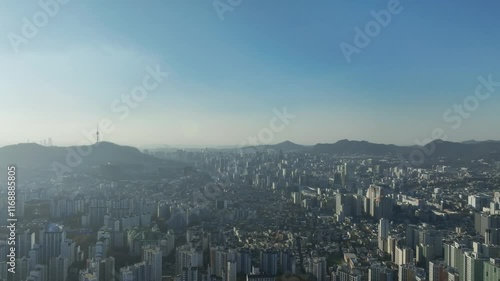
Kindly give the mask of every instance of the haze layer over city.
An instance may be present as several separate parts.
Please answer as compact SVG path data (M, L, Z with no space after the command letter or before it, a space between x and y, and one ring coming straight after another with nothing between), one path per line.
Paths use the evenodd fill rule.
M500 66L495 59L500 53L498 2L390 0L365 1L233 0L187 1L7 0L0 9L0 98L0 166L0 270L0 281L421 281L499 281L500 273Z

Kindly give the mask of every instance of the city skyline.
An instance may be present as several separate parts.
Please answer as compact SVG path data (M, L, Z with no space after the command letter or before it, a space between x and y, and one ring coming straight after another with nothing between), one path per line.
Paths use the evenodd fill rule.
M365 142L370 144L383 145L393 145L401 147L423 146L436 141L441 141L460 144L477 143L500 142L500 140L495 140L491 139L485 140L481 140L471 139L459 141L453 141L441 139L437 139L430 140L426 140L430 142L424 142L421 144L402 144L400 145L392 143L378 143L365 140L361 140L341 139L325 143L318 143L306 144L295 142L291 140L287 140L270 143L260 143L258 142L254 144L246 142L246 145L229 144L213 145L197 145L175 144L158 144L138 145L123 143L117 143L105 140L99 141L122 146L128 146L143 149L203 149L207 148L222 149L227 149L260 146L273 146L288 143L301 146L305 148L312 147L323 144L333 144L344 141L351 142ZM64 145L55 143L49 143L49 139L53 142L51 138L34 141L28 140L24 142L10 144L4 145L0 145L0 148L25 144L35 144L50 147L74 147L79 145L73 144ZM97 142L93 143L83 144L83 146L97 144Z
M496 60L500 50L498 1L460 1L384 0L366 1L230 0L187 1L183 0L114 1L48 0L25 1L6 0L0 9L0 167L0 254L0 281L379 281L500 281L500 65Z

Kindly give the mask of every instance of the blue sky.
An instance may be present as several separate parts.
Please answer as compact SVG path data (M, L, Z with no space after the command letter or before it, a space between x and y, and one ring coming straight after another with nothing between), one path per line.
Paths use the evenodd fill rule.
M31 38L15 52L8 34L22 35L23 17L32 20L34 14L42 10L39 2L10 0L0 9L0 63L0 118L3 122L0 132L0 145L51 138L59 145L76 144L86 140L80 131L92 129L104 118L110 118L117 129L103 136L105 140L132 145L221 145L238 144L268 127L275 108L285 107L296 116L284 130L273 135L272 143L289 140L305 144L332 142L346 138L384 143L411 144L430 137L433 128L443 128L451 140L500 139L499 122L500 89L484 102L456 129L443 120L443 112L473 94L478 83L477 77L492 74L493 80L500 81L500 65L496 60L500 50L498 1L400 1L401 13L392 16L388 25L348 63L339 47L342 42L354 44L355 27L363 28L374 18L369 12L387 9L389 1L354 1L244 0L221 20L211 1L95 1L70 0ZM171 74L122 121L110 108L111 102L141 83L147 66L157 66Z

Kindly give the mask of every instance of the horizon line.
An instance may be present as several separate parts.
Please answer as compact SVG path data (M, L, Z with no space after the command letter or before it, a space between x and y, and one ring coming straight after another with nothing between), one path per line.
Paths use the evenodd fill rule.
M107 143L122 146L134 147L141 150L148 149L179 149L183 148L196 149L205 149L216 148L220 149L224 148L228 149L237 148L240 146L233 144L205 145L190 145L186 144L182 145L160 144L152 145L149 144L143 145L123 144L109 141L100 141L100 142L81 145L45 145L35 142L25 142L3 145L0 148L19 145L34 144L39 146L50 147L60 147L62 148L67 147L90 146L96 145L100 143ZM270 144L258 144L254 146L250 145L245 146L242 148L269 146L273 146L285 143L289 143L301 146L308 147L325 144L335 144L342 141L357 142L364 142L372 144L385 145L391 145L403 147L419 146L416 144L403 144L383 143L373 142L365 140L344 139L340 139L333 142L319 142L312 144L302 144L287 140L281 142ZM469 142L475 142L479 143L488 142L500 142L500 140L494 140L490 139L484 140L480 140L470 139L462 141L454 141L448 140L436 139L426 143L426 145L432 142L438 141L462 144Z

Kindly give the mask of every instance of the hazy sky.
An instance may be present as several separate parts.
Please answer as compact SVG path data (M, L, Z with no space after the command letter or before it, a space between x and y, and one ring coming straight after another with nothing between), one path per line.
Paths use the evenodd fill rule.
M174 0L162 1L93 1L71 0L48 18L48 23L26 38L22 33L24 16L32 23L34 14L43 22L43 10L38 1L3 1L0 10L0 134L0 145L52 138L57 146L89 142L82 131L93 130L102 119L109 118L115 129L101 136L106 140L122 144L137 145L165 144L208 145L238 144L269 129L274 116L273 109L286 107L288 112L297 116L273 135L269 142L277 143L288 139L303 144L353 139L385 143L410 144L429 138L434 128L442 128L451 140L500 139L500 87L455 128L456 122L444 122L443 113L476 92L478 77L492 75L494 81L500 81L499 1L451 1L401 0L398 14L392 14L390 22L364 47L347 62L339 46L343 41L354 46L355 26L362 28L374 18L370 12L385 9L391 1L365 1L245 0L220 18L211 0L199 1ZM112 108L113 102L142 84L150 66L170 74L125 116ZM11 42L14 34L23 38L16 51ZM219 0L224 3L237 1Z

